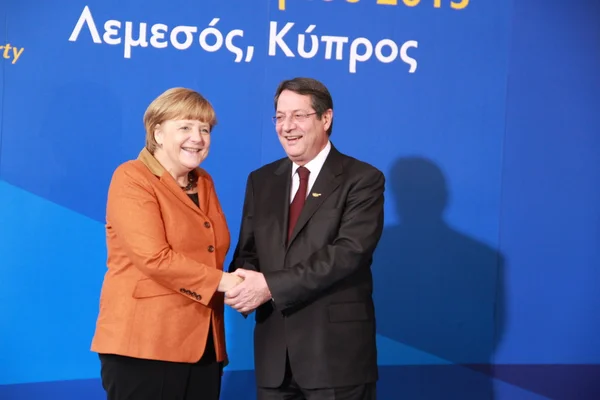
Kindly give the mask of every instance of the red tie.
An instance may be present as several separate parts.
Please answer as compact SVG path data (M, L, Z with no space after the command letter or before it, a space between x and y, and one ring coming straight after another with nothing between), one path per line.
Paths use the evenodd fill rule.
M299 176L300 182L298 190L290 206L289 214L288 235L288 242L291 237L292 232L305 202L307 189L308 185L308 179L310 172L307 168L301 166L296 170Z

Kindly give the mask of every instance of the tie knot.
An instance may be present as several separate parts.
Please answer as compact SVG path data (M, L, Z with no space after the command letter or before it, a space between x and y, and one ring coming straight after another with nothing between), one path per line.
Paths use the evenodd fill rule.
M297 170L300 180L307 180L310 173L310 171L306 168L302 166L300 166Z

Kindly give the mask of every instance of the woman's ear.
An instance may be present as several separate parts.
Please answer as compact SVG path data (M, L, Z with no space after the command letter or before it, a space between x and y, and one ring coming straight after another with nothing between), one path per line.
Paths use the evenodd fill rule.
M164 138L164 133L160 124L157 124L154 129L154 138L156 142L158 147L162 147Z

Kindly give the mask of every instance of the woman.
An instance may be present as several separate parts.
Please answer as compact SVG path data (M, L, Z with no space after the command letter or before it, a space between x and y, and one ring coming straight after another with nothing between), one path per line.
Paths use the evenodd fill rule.
M184 88L174 88L163 93L150 104L144 116L147 143L138 158L120 165L114 173L108 193L106 224L108 270L105 276L100 299L100 309L91 349L100 356L102 382L110 400L219 399L222 367L227 360L224 330L224 293L240 282L241 278L223 272L223 262L230 245L229 231L209 174L198 166L208 155L212 129L216 123L215 113L209 102L198 93Z

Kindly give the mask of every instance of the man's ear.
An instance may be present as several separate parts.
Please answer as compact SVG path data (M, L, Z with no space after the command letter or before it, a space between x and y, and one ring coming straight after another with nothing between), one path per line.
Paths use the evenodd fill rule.
M333 114L333 110L331 109L329 109L323 113L321 117L321 119L323 122L325 131L329 130L330 127L332 123Z

